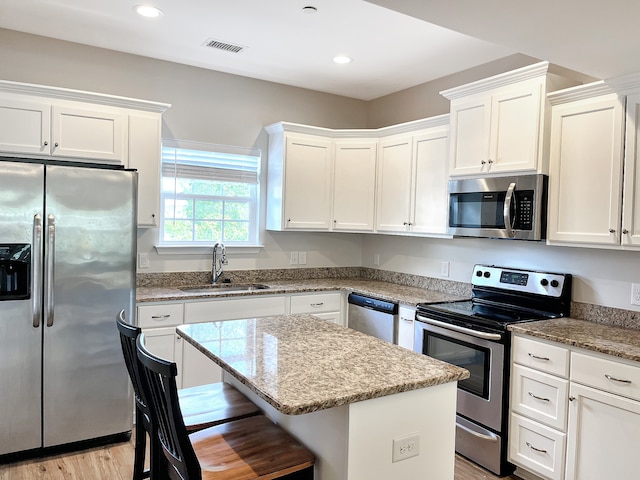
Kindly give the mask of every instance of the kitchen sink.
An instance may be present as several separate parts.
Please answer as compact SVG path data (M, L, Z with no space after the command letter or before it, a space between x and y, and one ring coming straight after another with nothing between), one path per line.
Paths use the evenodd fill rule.
M269 289L268 285L254 283L248 284L244 284L222 283L220 284L203 285L190 287L179 287L179 290L187 292L200 293L230 292L243 291L249 291Z

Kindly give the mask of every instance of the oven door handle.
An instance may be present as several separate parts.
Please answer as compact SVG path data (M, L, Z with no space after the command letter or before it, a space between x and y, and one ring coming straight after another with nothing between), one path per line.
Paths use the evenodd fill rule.
M454 331L471 335L475 337L489 340L500 341L502 338L502 334L494 333L483 332L460 326L428 318L418 314L416 315L416 319L422 322Z
M456 423L456 427L476 437L492 442L497 442L498 440L498 436L494 434L492 434L486 435L475 431L459 423Z

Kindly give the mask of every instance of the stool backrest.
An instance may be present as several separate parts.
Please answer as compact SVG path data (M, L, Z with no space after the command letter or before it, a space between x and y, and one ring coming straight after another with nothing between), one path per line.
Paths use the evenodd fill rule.
M202 476L199 462L190 441L179 405L177 383L176 385L177 368L176 363L165 360L155 356L144 347L144 334L141 334L136 341L137 355L142 367L143 385L145 396L149 402L151 417L157 429L158 439L168 463L168 474L170 478L184 480L201 480Z
M134 391L135 401L138 409L144 415L145 429L151 433L149 428L146 427L150 425L150 412L142 384L144 380L141 376L141 366L137 358L136 341L141 332L141 328L126 323L121 313L116 318L116 322L120 335L120 339L125 362Z

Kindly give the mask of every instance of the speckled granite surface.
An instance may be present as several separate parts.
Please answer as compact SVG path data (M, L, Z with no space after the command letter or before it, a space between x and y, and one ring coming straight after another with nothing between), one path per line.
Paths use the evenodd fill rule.
M393 394L461 380L470 377L467 370L410 351L356 331L324 321L310 315L285 315L272 317L186 325L177 328L182 336L254 392L282 413L294 415L302 414Z
M635 361L640 361L640 330L636 330L571 318L538 321L512 325L508 327L512 332L524 334L585 349Z
M462 296L438 291L386 282L359 278L317 278L319 279L281 280L259 280L270 287L264 290L238 291L233 292L212 290L205 293L180 290L180 286L163 287L159 286L137 287L136 296L137 302L181 301L205 298L215 298L277 294L330 291L342 291L355 292L401 303L414 306L421 302L430 302L449 301L467 298Z

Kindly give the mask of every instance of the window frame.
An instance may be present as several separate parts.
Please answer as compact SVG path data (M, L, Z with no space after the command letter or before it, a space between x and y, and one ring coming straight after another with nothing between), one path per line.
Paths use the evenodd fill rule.
M230 146L168 139L163 139L161 152L160 195L160 223L156 249L165 253L174 253L188 249L194 253L208 247L208 249L217 242L222 242L229 246L243 249L260 247L260 203L261 195L260 174L262 157L261 150ZM196 203L199 198L203 200L221 201L223 209L220 220L210 220L222 222L222 235L224 235L224 223L232 223L234 219L225 219L225 202L245 203L248 207L248 241L225 240L225 238L201 240L194 239L197 226ZM176 182L178 178L191 178L226 183L248 184L251 195L238 197L216 194L166 192L164 185L166 177ZM173 199L175 203L181 199L191 202L192 214L191 218L178 219L191 223L192 240L165 240L165 222L172 220L166 219L166 199ZM167 155L165 149L174 150L174 167L176 174L179 167L184 165L188 169L194 169L195 177L189 177L189 170L173 177L166 175L166 170L172 166L166 161ZM202 156L196 154L197 161L185 160L188 155L185 151L202 153ZM237 169L227 168L220 163L239 166ZM178 154L182 155L182 161L176 162ZM214 173L222 174L222 178L215 178ZM211 166L206 163L210 156ZM232 158L237 156L237 164ZM227 158L221 162L220 158ZM245 164L251 164L248 168Z

